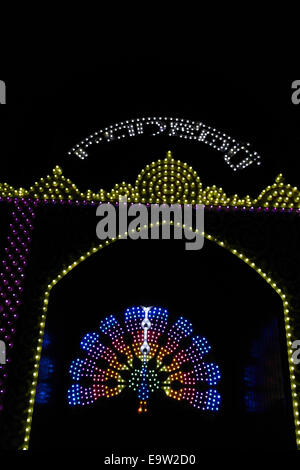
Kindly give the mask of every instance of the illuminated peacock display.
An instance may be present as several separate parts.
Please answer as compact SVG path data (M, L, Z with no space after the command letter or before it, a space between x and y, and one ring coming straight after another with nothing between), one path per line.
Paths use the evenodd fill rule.
M217 411L220 406L221 396L215 388L221 377L218 365L203 361L204 356L208 354L211 348L206 338L199 336L193 336L193 328L191 322L180 316L175 323L170 324L168 311L160 307L146 307L138 306L126 309L123 319L118 320L113 314L100 321L99 332L86 333L81 342L82 355L71 363L69 371L73 382L68 391L68 402L70 406L81 405L90 405L100 398L109 398L117 395L126 390L133 390L138 394L138 413L147 412L150 395L158 389L162 389L169 398L186 401L192 406L202 411Z

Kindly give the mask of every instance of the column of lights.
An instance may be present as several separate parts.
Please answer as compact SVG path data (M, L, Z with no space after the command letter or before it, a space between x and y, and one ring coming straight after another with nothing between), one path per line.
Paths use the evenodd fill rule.
M169 339L171 336L175 342L170 348L167 344L163 352L160 351L161 356L175 351L175 355L172 360L171 364L162 366L161 371L169 371L169 376L164 385L165 391L168 396L177 400L186 400L193 406L199 409L205 410L218 411L221 399L220 394L215 390L213 391L214 401L212 402L209 396L203 392L198 392L194 386L199 383L207 384L212 387L217 384L221 377L219 366L212 363L204 363L202 360L204 355L208 353L211 348L206 339L207 338L196 336L192 338L192 343L187 349L176 352L182 338L192 335L192 327L190 323L185 320L180 318L173 326L178 326L173 333L170 329ZM192 364L192 370L188 372L180 370L182 365L187 362ZM171 388L174 381L183 385L179 391ZM160 358L163 365L163 357Z
M128 308L125 312L125 323L127 332L131 334L133 338L132 348L136 357L142 358L142 354L140 350L140 345L143 341L143 330L138 331L138 327L139 328L144 317L144 312L142 308L138 307L133 307L130 309Z
M86 351L87 355L94 360L101 358L108 361L108 362L113 363L115 355L111 348L107 346L102 345L100 339L100 335L95 332L93 333L87 333L84 337L80 344L82 350ZM117 364L113 367L117 368L120 366Z
M119 370L128 368L119 364L113 351L108 346L104 346L101 342L98 333L94 334L86 334L81 342L81 348L86 352L88 357L83 359L76 359L72 361L69 372L73 381L79 382L81 378L93 378L93 387L85 387L76 383L71 386L68 391L68 401L70 405L88 405L92 403L100 397L104 397L109 398L120 393L124 387L121 376L119 374ZM100 358L108 360L108 368L104 369L99 368L95 360ZM111 324L116 324L115 318L108 317L104 326L102 321L102 328L106 331ZM110 388L104 383L111 379L115 379L117 386ZM91 342L90 337L94 337Z
M187 354L188 348L185 351L181 350L176 353L174 355L172 363L167 365L164 365L163 369L169 372L170 372L179 368L183 364L190 361L190 359Z
M188 374L180 372L172 375L163 387L165 390L165 392L169 397L179 401L183 400L187 402L197 409L204 411L210 411L214 412L219 410L221 400L221 396L215 389L211 389L204 391L200 391L193 387L194 385L193 381ZM179 381L184 383L184 387L178 391L171 388L171 379Z
M177 380L182 381L183 376L185 379L184 383L189 385L193 384L197 382L202 383L206 383L211 386L215 386L221 378L220 370L218 365L213 363L203 363L193 365L193 376L190 372L175 371L172 373L173 368L167 367L160 370L165 370L170 372L169 379L168 383L170 384L172 380ZM175 363L171 365L175 369L179 368L182 363Z
M148 331L148 340L151 348L150 350L149 357L151 358L155 356L158 348L158 339L161 335L165 333L168 323L168 311L159 307L153 307L149 313L149 318L153 327ZM158 312L158 316L157 313L155 313Z
M209 234L204 234L207 239L216 243L229 251L247 264L259 274L277 293L281 298L283 303L286 334L288 350L288 356L292 393L292 397L296 435L297 446L300 450L300 431L299 400L295 372L295 367L292 358L293 351L292 346L292 337L290 321L290 305L286 295L282 289L278 287L277 283L273 281L271 277L260 268L244 254L232 248L216 237ZM45 324L49 296L52 289L59 281L82 262L92 255L108 245L123 237L120 234L117 239L113 239L97 246L92 248L59 273L48 285L44 295L42 313L40 317L39 332L35 357L35 362L33 376L30 391L30 397L25 429L24 442L22 448L24 450L28 450L31 427L34 401L36 390L39 364ZM194 229L190 228L191 232Z
M38 193L30 193L34 199L33 205L41 203L48 204L60 202L62 204L68 203L77 205L81 204L85 205L87 204L96 205L95 201L103 199L101 195L105 194L104 190L96 195L89 190L88 195L81 193L71 181L63 176L61 168L57 167L54 171L54 181L53 183L49 174L46 179L41 178L40 183L35 183L35 188L30 188L30 191L36 191L38 187ZM299 192L297 188L293 188L289 185L285 185L283 181L282 175L279 175L275 184L266 188L261 194L257 200L251 201L253 204L259 200L263 203L263 197L265 201L262 206L256 207L253 205L249 207L250 201L247 206L241 206L242 200L237 201L239 205L232 208L236 210L249 211L259 211L263 210L270 213L283 212L293 212L295 207L299 207ZM1 201L11 202L12 198L18 198L24 200L24 196L29 196L29 191L22 188L16 190L12 187L4 183L0 185ZM233 206L211 205L207 208L216 209L231 209ZM295 378L292 382L293 389L296 389ZM294 368L291 362L292 372L294 377ZM299 427L299 415L297 415L297 424ZM290 202L293 195L295 203ZM296 212L300 214L299 208ZM54 192L50 192L51 187ZM46 192L48 187L49 193ZM74 196L72 192L76 193Z
M182 364L189 362L193 363L200 358L203 359L204 355L208 353L211 349L211 347L208 343L207 339L203 337L197 336L192 336L192 344L184 351L180 350L180 351L176 353L171 364L164 366L164 370L169 371L169 372L178 368Z
M165 332L167 326L168 314L167 310L161 308L153 307L149 312L149 319L151 323L152 327L148 332L148 342L150 346L150 351L148 354L148 358L151 358L155 356L158 346L157 341L159 337ZM139 307L132 307L131 309L127 309L125 313L125 322L127 331L132 334L133 338L133 342L132 347L136 356L142 358L140 347L140 342L143 337L143 330L138 331L137 326L139 327L142 320L144 316L144 311ZM158 315L156 314L158 311Z
M100 331L106 334L110 337L112 341L112 345L119 351L126 355L128 361L131 361L132 357L132 353L128 345L125 344L123 336L124 334L124 330L118 322L114 315L110 315L110 316L103 320L100 324Z
M193 364L193 369L194 379L198 382L208 383L210 385L216 385L221 377L219 366L213 363L199 363L199 358L203 360L203 356L209 352L211 348L206 339L202 337L197 336L192 338L192 345L188 347L185 351L180 350L174 357L170 365L165 366L160 370L170 372L174 371L174 374L170 374L169 379L169 383L173 380L178 380L179 376L182 372L178 370L182 364L189 362ZM189 373L184 373L184 375L189 381ZM200 356L198 355L200 350Z

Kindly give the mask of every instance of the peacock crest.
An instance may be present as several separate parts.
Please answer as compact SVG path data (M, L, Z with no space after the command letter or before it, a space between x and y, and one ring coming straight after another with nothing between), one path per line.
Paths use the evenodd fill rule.
M204 411L217 411L220 405L221 397L215 388L221 377L218 365L212 363L204 362L203 357L208 354L211 348L206 338L199 336L193 336L193 327L189 320L179 316L175 323L170 324L168 311L160 307L145 307L139 306L128 308L125 312L124 317L119 320L113 314L100 321L99 331L86 334L81 341L82 357L72 361L69 371L73 382L68 391L68 405L90 405L100 398L108 398L113 397L126 390L131 390L137 393L139 414L148 411L148 401L152 393L159 389L163 390L168 397L181 401L187 401L191 406Z

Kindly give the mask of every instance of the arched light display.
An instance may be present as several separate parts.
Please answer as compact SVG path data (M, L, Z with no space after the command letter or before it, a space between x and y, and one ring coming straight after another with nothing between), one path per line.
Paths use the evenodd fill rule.
M111 398L126 390L136 391L139 403L138 413L147 412L148 408L148 401L152 393L159 389L164 391L168 397L181 401L186 401L193 407L203 411L217 411L220 405L221 397L215 388L221 377L218 365L204 361L204 357L208 354L211 348L206 338L199 336L193 336L193 325L186 319L180 316L175 323L170 324L168 311L160 307L152 307L147 310L147 323L145 323L145 307L131 307L126 310L123 320L118 320L114 315L110 315L100 322L99 331L86 334L81 341L81 349L85 352L84 358L77 358L72 361L69 371L73 382L68 391L68 403L73 406L78 405L86 406L92 404L100 398ZM145 337L145 328L147 332Z

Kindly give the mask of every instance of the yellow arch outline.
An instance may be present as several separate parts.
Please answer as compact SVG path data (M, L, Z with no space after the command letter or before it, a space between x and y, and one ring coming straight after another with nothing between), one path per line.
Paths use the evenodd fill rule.
M114 239L108 240L104 243L92 248L76 260L66 268L61 271L48 285L44 295L42 313L40 317L38 343L36 349L34 371L31 385L29 405L27 412L24 441L20 450L28 450L30 437L32 418L34 406L38 376L39 365L41 356L42 346L50 293L52 289L57 283L82 262L97 252L128 234L127 231L123 236L121 235ZM290 305L284 292L272 279L269 275L268 275L252 261L242 253L239 252L223 242L211 235L204 233L204 237L211 241L226 249L247 264L259 274L276 292L280 297L283 304L286 336L292 396L297 448L300 449L300 429L299 408L297 387L294 373L295 367L292 358L293 353L291 336L292 337L290 321ZM152 223L143 227L142 230L152 228ZM182 225L181 227L193 232L193 228ZM172 220L169 225L173 225ZM166 220L161 223L166 223Z

